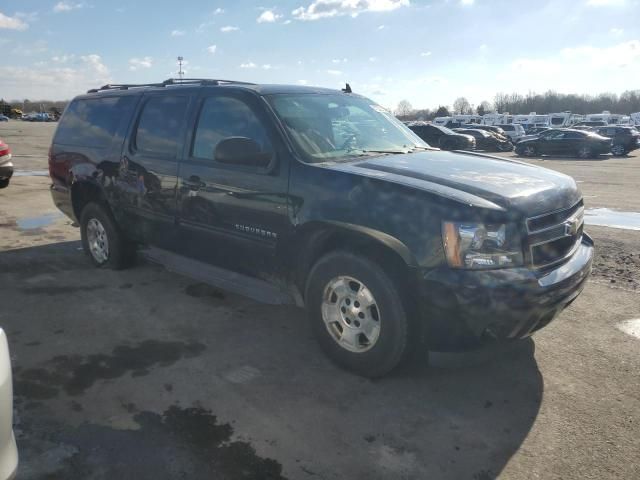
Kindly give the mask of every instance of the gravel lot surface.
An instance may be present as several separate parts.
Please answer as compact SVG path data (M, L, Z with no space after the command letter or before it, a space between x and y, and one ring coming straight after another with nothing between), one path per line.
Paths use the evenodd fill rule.
M48 190L46 155L55 124L35 124L14 121L0 125L0 137L12 146L16 167L25 174L14 177L9 188L0 191L0 325L7 332L13 360L15 396L15 430L21 457L19 479L451 479L640 479L640 339L630 334L640 315L640 231L603 227L587 227L598 247L593 274L581 296L550 325L530 339L505 349L454 355L432 354L428 368L425 358L382 380L369 381L339 370L324 357L313 340L302 309L267 306L217 290L143 262L128 271L95 270L80 250L79 231L53 207ZM584 192L586 207L640 213L640 154L618 159L609 157L588 161L563 158L530 159L526 161L575 176Z

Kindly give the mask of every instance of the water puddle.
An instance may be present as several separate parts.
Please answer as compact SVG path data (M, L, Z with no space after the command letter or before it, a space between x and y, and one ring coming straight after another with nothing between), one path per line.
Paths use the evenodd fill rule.
M47 226L51 224L56 220L62 217L62 213L58 212L54 212L36 216L23 218L16 221L18 228L22 230L30 230L42 228Z
M47 170L16 170L18 171L14 171L13 177L37 176L49 176L49 171Z
M626 212L616 211L605 208L586 209L584 219L586 224L591 225L633 230L640 230L640 213L632 212Z
M640 339L640 318L634 319L621 322L615 326L619 329L619 330L627 334Z

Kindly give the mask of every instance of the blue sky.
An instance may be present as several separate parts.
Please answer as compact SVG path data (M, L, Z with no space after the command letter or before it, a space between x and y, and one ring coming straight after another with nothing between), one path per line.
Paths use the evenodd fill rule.
M297 0L268 3L254 0L218 1L190 0L119 1L77 0L3 0L0 4L0 47L4 57L0 66L0 97L11 99L67 99L90 88L111 82L128 83L160 81L176 74L176 57L181 54L188 62L185 68L189 77L229 78L266 83L296 83L339 88L348 80L355 90L392 109L401 99L408 99L416 108L452 104L457 96L466 96L473 104L492 99L496 92L558 91L583 93L618 92L640 88L640 0Z

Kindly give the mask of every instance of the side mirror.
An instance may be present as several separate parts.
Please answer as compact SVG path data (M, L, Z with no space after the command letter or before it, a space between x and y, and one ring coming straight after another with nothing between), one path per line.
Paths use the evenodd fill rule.
M259 144L255 141L246 137L228 137L218 143L214 150L214 160L221 163L257 167L267 167L271 160L273 154L262 152Z

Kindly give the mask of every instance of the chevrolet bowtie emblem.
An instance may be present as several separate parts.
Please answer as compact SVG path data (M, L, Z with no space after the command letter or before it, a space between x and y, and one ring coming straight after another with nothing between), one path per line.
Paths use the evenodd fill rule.
M565 236L573 236L577 234L579 230L580 225L580 221L576 218L568 221L564 223L565 231Z

